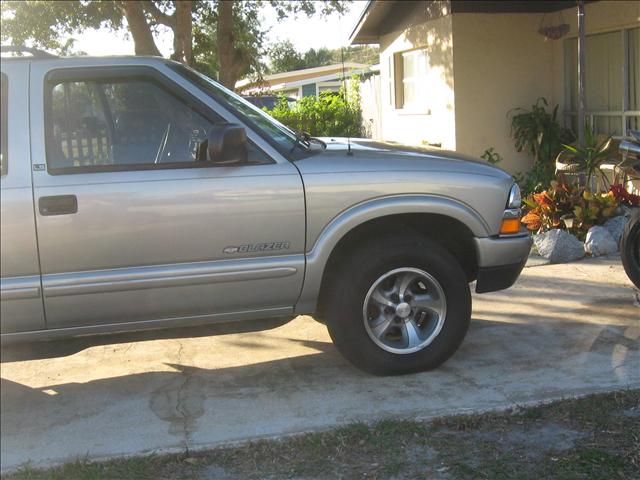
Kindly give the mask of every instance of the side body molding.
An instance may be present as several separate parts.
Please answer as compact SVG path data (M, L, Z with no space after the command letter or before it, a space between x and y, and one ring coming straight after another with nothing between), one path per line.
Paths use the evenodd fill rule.
M444 215L457 220L466 225L476 237L485 237L489 235L489 227L479 214L471 207L451 198L431 195L399 195L379 198L366 201L351 207L332 219L322 231L312 248L306 254L306 271L304 285L295 310L296 314L309 314L315 311L320 290L324 269L333 250L340 240L352 229L368 221L385 216L412 213L427 213Z

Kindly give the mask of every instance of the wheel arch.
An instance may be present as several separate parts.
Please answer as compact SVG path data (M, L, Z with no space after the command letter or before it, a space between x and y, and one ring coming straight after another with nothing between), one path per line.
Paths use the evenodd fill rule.
M372 235L392 228L416 231L441 244L457 257L464 256L461 263L471 282L477 272L477 257L473 237L484 237L488 235L489 228L480 215L470 207L455 200L443 197L421 195L387 197L368 201L350 208L334 218L323 230L308 253L305 279L302 291L296 306L296 313L316 313L324 291L334 266L339 263L341 257L357 245L358 241L365 235Z

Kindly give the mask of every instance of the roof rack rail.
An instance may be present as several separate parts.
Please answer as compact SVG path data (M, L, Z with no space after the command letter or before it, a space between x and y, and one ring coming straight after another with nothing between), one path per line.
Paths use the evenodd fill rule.
M8 46L2 45L4 46L0 46L0 53L29 53L35 58L57 58L57 56L53 54L47 52L36 48L27 47L23 46L14 46L10 45Z

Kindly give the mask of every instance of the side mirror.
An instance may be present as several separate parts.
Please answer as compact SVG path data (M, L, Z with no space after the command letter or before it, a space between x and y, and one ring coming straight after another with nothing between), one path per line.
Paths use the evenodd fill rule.
M199 157L213 163L223 165L239 164L247 162L247 147L246 132L244 128L240 125L232 123L219 123L213 125L208 135L207 142L203 142L206 146L206 154Z

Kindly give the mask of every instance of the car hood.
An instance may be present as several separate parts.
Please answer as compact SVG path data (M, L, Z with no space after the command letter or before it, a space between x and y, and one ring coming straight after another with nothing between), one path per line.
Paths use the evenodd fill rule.
M503 170L474 157L455 152L433 147L421 147L407 146L389 142L380 142L367 139L351 139L335 137L323 137L319 139L326 143L327 148L295 163L302 173L338 173L380 171L424 171L460 173L483 175L501 179L512 178L509 174Z

